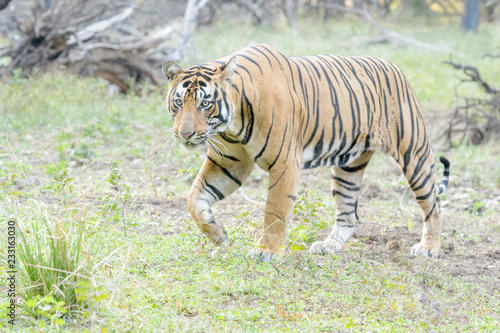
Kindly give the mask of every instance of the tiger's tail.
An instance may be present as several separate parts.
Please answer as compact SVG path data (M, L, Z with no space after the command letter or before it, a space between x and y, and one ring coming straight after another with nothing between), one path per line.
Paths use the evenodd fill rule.
M442 194L447 189L449 181L450 169L450 162L443 156L442 155L439 159L440 161L443 165L444 166L443 179L437 189L438 194Z

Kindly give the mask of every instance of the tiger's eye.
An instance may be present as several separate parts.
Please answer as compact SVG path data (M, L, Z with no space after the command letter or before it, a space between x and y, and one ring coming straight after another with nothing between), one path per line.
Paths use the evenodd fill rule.
M202 101L201 105L204 107L206 107L210 104L209 103L207 100L203 100L205 101Z
M178 107L180 107L184 104L183 103L182 99L178 99L180 98L174 100L174 104Z

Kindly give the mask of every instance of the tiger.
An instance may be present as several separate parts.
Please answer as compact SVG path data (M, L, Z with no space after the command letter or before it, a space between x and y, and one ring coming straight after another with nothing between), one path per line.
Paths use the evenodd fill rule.
M308 252L321 255L338 253L353 234L358 223L358 196L366 167L376 151L381 151L395 158L423 214L423 227L421 240L411 248L410 254L436 258L439 254L441 234L440 209L440 196L448 187L450 162L444 157L439 157L445 171L440 186L435 184L434 159L421 106L414 91L400 69L388 61L368 56L315 55L304 57L288 57L264 44L250 45L231 55L184 69L177 62L169 61L162 64L162 71L169 83L166 99L166 107L173 119L173 138L187 149L206 149L205 160L187 195L188 210L199 229L215 244L227 244L228 238L224 226L213 217L212 206L237 190L244 184L256 164L269 174L262 234L248 256L266 262L280 258L286 248L288 228L298 191L301 169L331 166L331 191L335 206L335 219L331 233L324 239L312 243Z

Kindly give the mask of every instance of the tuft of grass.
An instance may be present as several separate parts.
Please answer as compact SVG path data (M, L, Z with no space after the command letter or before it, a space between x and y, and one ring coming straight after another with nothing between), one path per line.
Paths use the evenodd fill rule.
M44 209L33 202L34 206L27 212L29 217L25 216L18 220L18 270L21 274L22 285L20 294L24 301L23 309L36 317L46 317L51 320L59 319L68 312L80 312L88 306L78 290L84 285L90 283L93 261L90 256L91 250L85 247L84 240L86 236L84 221L61 221L55 219ZM47 308L46 305L51 303L55 306ZM27 223L21 223L20 220L27 220Z

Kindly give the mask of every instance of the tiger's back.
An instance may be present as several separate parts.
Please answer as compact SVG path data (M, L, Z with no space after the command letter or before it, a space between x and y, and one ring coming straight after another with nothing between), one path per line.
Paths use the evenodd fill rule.
M275 120L272 124L273 130L290 136L295 135L303 151L301 161L303 168L311 168L319 166L337 166L348 165L364 150L383 150L399 161L405 158L399 148L404 145L406 154L415 153L423 145L427 144L427 133L422 111L413 90L400 70L387 61L370 57L344 57L325 55L295 58L288 58L264 45L257 45L246 48L235 55L239 57L237 71L242 80L240 84L246 96L261 108L265 108L270 117L263 127L270 128L269 120ZM265 129L256 128L255 136L261 140L269 135ZM414 138L421 138L425 141L418 145ZM251 152L257 155L261 152L255 149ZM253 120L252 115L248 115L248 121Z

